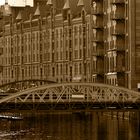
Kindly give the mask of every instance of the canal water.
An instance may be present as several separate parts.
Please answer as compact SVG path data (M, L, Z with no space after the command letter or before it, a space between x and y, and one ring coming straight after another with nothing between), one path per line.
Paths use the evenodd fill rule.
M127 112L105 111L95 111L91 112L83 112L67 113L63 112L51 113L39 113L29 117L25 116L23 120L11 120L1 119L0 122L0 140L140 140L140 116L139 118L140 113L138 112L131 112L125 111Z

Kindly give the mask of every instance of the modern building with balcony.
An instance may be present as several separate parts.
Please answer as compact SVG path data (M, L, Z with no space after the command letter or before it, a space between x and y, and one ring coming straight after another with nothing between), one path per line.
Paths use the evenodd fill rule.
M101 66L103 70L102 82L113 85L122 86L132 89L137 89L137 86L140 81L140 60L139 53L140 55L139 46L139 29L140 27L139 16L140 18L138 6L140 6L140 4L139 0L134 1L130 0L92 0L91 4L92 6L93 32L93 53L93 59L92 59L94 63L93 65L94 69L93 76L98 83L99 79L99 76L101 80L101 78L100 73L96 73L96 72ZM103 50L103 55L102 59L98 56L99 52L102 54L102 48ZM101 32L103 35L103 39L101 39L102 37ZM100 60L100 66L98 64ZM95 71L96 74L94 74Z
M47 0L35 0L34 7L16 8L12 8L12 13L7 21L5 22L4 31L1 31L0 46L2 46L1 56L1 62L2 70L0 74L0 84L29 79L44 79L53 80L60 83L63 82L93 82L104 83L113 85L126 87L132 89L137 89L137 84L140 83L140 23L139 19L140 15L139 8L140 4L139 0L131 1L133 0L64 0Z

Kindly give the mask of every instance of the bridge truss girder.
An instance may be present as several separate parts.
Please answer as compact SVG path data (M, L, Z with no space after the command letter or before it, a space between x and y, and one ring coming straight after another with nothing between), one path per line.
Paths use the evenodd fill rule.
M139 108L140 102L140 94L137 92L123 88L101 84L89 83L68 83L64 84L53 84L36 87L19 92L15 93L11 93L11 94L1 99L0 102L1 106L0 109L7 107L11 109L17 108L18 109L38 109L36 110L42 109L46 110L69 109L85 109L106 108L128 108L132 107L135 108Z

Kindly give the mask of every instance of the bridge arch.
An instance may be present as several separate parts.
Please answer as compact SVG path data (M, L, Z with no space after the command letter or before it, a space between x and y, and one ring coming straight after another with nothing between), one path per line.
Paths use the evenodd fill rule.
M101 107L105 107L103 108L110 107L139 107L140 99L140 93L124 88L120 87L103 84L93 83L65 83L61 84L52 84L35 87L18 92L10 94L4 98L0 99L0 104L6 103L15 104L22 104L35 105L39 104L43 106L45 106L46 105L49 109L53 107L53 108L58 106L61 107L79 108L84 107L92 109L92 108Z

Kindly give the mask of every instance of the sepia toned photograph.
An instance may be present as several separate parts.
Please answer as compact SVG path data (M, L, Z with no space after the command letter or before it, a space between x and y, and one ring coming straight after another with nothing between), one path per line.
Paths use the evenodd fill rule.
M140 140L140 0L0 0L0 140Z

